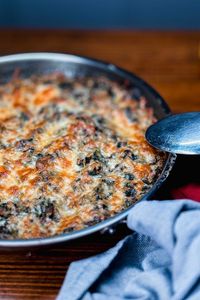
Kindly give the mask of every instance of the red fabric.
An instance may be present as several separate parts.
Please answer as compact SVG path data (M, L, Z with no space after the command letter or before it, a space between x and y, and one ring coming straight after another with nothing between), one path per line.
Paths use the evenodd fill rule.
M171 192L174 199L191 199L200 202L200 185L194 183L190 183L180 188L175 189Z

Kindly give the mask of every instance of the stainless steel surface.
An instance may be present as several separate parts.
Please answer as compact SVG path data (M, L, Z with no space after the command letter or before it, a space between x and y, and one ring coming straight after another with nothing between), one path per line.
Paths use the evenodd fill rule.
M173 115L169 116L149 127L146 133L146 138L149 143L156 148L165 151L173 153L182 154L200 154L200 112L189 112L187 113Z
M153 108L156 119L160 119L168 115L170 111L166 103L155 90L141 79L131 73L124 70L114 65L84 57L74 56L74 55L50 53L28 53L26 54L20 54L0 57L0 83L3 83L11 79L14 71L19 70L21 78L30 76L33 74L38 75L47 74L53 72L61 72L71 77L90 76L105 76L118 82L126 82L132 90L132 92L136 98L140 95L145 96L148 105ZM37 239L21 240L0 240L0 247L9 249L18 248L29 248L49 245L60 242L64 242L87 235L111 226L125 219L131 208L131 207L116 215L95 225L78 231L68 233L53 237ZM139 200L149 199L160 186L169 174L175 162L176 156L169 154L167 158L161 174L151 189Z

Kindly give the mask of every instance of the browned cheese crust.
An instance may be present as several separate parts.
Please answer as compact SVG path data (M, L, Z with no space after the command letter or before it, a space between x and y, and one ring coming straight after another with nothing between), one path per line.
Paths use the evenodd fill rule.
M72 80L60 74L53 74L39 78L33 77L27 79L15 79L6 84L0 86L0 239L13 239L20 238L24 239L53 236L59 234L81 229L90 226L108 218L122 211L140 199L152 186L161 171L165 158L163 154L150 147L145 140L144 135L146 128L155 121L152 110L146 107L145 97L139 95L134 99L133 90L104 78L88 78Z

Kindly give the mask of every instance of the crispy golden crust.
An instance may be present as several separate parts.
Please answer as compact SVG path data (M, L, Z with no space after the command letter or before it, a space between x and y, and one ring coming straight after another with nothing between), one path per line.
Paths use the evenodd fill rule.
M116 83L104 78L93 79L89 78L72 80L58 74L53 74L39 79L34 77L24 80L16 79L5 85L0 86L0 237L9 239L20 238L24 239L50 236L83 228L101 221L123 210L132 204L148 191L159 174L163 164L164 156L150 147L144 139L144 133L147 127L155 121L151 109L145 107L145 98L133 99L132 92Z

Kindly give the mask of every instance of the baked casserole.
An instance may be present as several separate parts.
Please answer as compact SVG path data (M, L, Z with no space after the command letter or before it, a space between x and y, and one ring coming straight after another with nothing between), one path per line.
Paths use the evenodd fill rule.
M116 214L129 207L144 195L150 189L161 172L165 158L164 154L154 149L145 141L144 134L146 130L155 120L152 109L146 106L146 100L137 90L127 87L126 83L120 84L104 77L70 79L61 74L53 74L22 79L17 76L7 83L0 86L0 239L25 239L47 237L81 229L100 222Z

